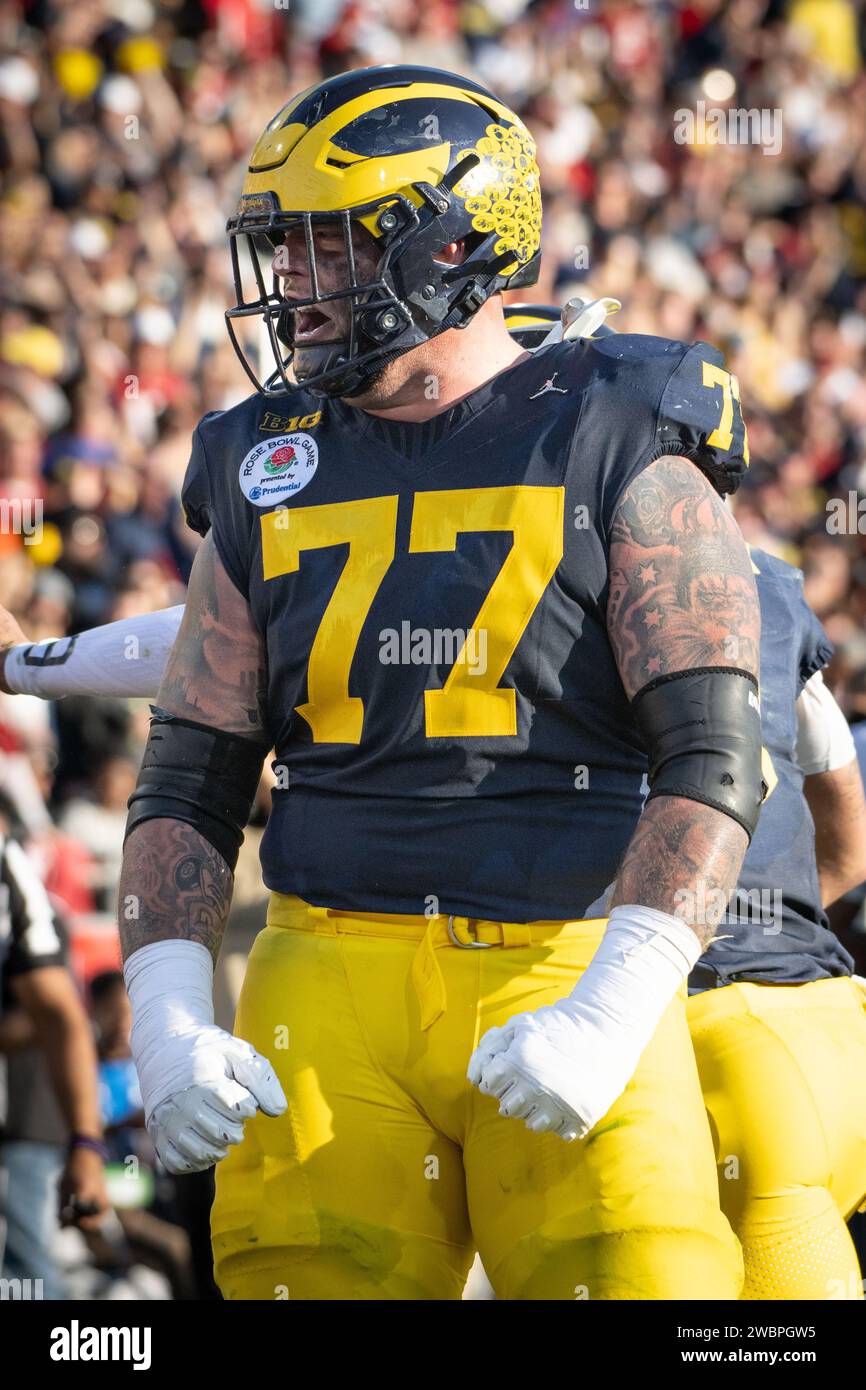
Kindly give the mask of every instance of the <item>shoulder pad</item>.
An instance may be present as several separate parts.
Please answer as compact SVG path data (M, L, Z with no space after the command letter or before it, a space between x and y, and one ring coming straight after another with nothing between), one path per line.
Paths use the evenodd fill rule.
M210 511L211 488L204 448L201 437L202 426L220 416L224 412L211 412L203 418L193 433L190 457L181 490L181 500L186 523L194 531L203 537L207 534L211 526Z
M693 345L649 335L618 334L579 344L585 367L589 367L599 378L616 381L636 425L653 416L651 458L671 453L691 458L722 495L735 492L748 468L748 443L740 406L740 388L736 377L725 369L722 353L702 341Z
M686 348L678 365L668 381L659 410L659 442L666 447L672 442L675 446L670 452L684 450L710 479L721 494L734 493L742 480L749 465L748 439L740 405L740 389L737 377L725 369L723 355L710 345L701 342Z

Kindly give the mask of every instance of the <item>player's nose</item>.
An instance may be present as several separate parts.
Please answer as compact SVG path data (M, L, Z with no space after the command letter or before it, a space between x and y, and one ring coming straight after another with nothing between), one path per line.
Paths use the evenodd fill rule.
M296 293L301 294L309 280L309 267L306 243L302 230L298 229L290 229L285 235L282 241L275 249L271 264L274 274L285 282L284 288L290 288Z

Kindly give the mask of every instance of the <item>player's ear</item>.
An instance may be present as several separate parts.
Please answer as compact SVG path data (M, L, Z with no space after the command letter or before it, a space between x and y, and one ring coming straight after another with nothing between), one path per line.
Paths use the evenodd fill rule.
M437 250L433 258L438 263L458 265L462 263L467 254L466 241L461 239L447 244Z

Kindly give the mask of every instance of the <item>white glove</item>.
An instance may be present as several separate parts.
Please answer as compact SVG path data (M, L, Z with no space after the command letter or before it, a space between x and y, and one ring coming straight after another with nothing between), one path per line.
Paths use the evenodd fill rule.
M202 944L180 940L156 941L134 952L126 962L124 973L133 1013L131 1048L139 1077L147 1127L161 1162L173 1174L207 1169L225 1156L229 1146L243 1138L243 1122L259 1109L273 1117L285 1111L287 1102L271 1065L251 1045L216 1026L213 1021L213 963L209 951Z
M622 1094L671 999L702 953L696 934L681 920L643 906L619 906L612 910L605 933L593 959L571 994L557 1003L513 1016L504 1026L491 1028L481 1039L470 1060L467 1077L484 1094L498 1098L502 1116L525 1120L528 1128L536 1132L550 1131L567 1141L586 1136Z

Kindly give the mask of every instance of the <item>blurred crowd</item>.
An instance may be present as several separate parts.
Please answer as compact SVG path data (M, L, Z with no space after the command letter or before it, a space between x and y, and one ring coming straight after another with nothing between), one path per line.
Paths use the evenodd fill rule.
M38 526L0 526L0 600L36 640L181 602L197 540L185 527L178 499L192 430L201 415L243 399L250 389L225 335L223 311L233 300L224 225L236 202L247 153L263 126L292 94L348 68L383 62L419 62L467 73L489 86L523 116L537 140L545 209L543 277L529 298L547 303L612 294L623 303L614 328L717 343L740 382L753 464L735 506L745 537L804 568L807 595L837 647L827 679L853 724L866 720L866 0L380 0L0 0L0 500L42 503ZM79 942L78 973L102 979L102 1007L121 1006L109 972L117 963L111 919L125 812L147 726L146 704L69 699L54 707L28 697L0 697L0 788L26 764L31 781L27 830L53 900ZM680 113L755 108L778 122L776 142L715 143L705 129L679 139ZM254 837L246 853L250 893L238 895L244 931L256 927ZM113 1061L129 1054L115 1037Z

